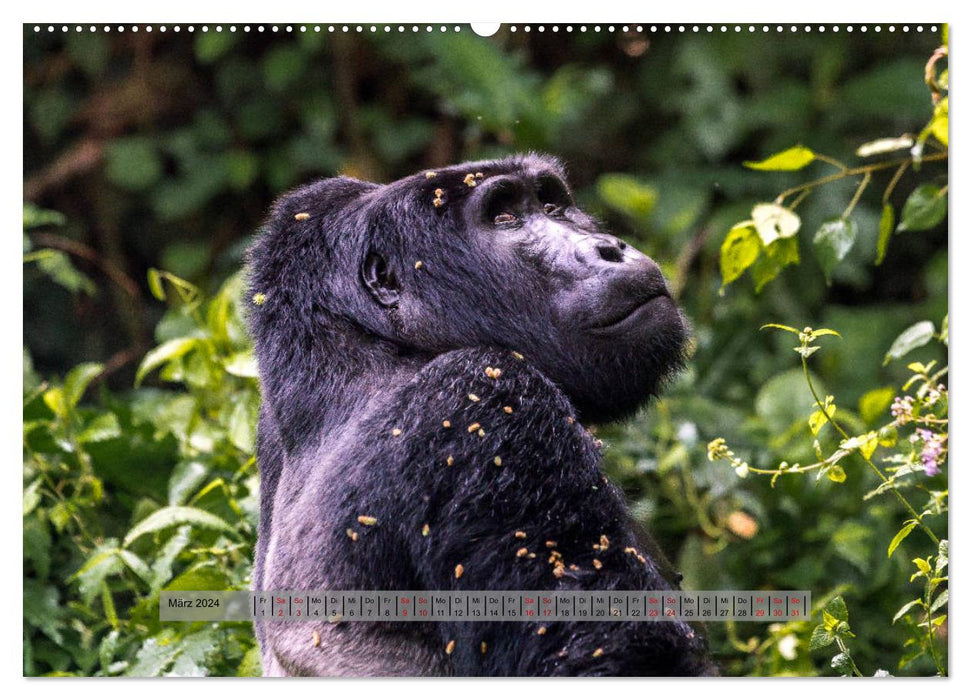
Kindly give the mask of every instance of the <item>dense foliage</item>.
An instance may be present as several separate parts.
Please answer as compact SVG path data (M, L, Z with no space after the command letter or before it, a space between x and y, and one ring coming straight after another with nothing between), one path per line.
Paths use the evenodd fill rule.
M260 672L249 625L159 624L158 591L247 587L257 518L257 471L252 455L259 386L241 312L243 253L274 195L313 177L341 172L380 180L447 163L534 148L563 157L583 205L662 264L693 325L695 343L689 369L657 404L628 425L602 428L611 476L626 489L634 510L695 589L807 588L814 593L814 619L781 625L742 623L710 626L716 656L727 675L932 674L947 670L947 39L929 31L751 33L510 32L488 39L452 32L334 34L308 31L79 32L25 34L24 381L24 673L244 675Z

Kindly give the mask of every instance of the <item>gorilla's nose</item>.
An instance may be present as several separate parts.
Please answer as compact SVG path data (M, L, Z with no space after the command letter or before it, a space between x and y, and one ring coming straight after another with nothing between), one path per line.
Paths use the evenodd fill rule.
M575 254L577 261L587 266L595 268L639 260L646 257L635 249L629 246L620 239L608 234L594 234L587 237L576 246Z

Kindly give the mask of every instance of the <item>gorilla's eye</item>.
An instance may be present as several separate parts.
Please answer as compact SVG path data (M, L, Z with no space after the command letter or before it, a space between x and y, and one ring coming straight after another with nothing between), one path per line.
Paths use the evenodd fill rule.
M560 212L561 207L555 204L551 203L544 204L544 212L549 215Z
M513 214L506 212L497 215L494 219L494 224L499 225L506 224L514 222L516 218Z

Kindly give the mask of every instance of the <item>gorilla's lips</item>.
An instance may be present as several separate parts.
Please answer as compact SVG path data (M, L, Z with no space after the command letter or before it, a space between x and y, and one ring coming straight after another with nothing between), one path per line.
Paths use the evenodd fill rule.
M673 307L673 303L666 289L635 300L605 318L600 319L588 327L590 331L595 332L610 333L637 324L643 316L648 314L653 315L655 308L666 302Z

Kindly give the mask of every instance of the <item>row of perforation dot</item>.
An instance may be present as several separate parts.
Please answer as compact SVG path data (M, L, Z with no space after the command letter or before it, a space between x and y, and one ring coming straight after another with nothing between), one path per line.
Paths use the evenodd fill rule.
M878 33L884 29L879 25L830 25L799 25L649 25L623 26L551 25L549 30L555 33L562 30L568 33L575 31L614 32L619 29L626 33L633 31L640 33L649 32L709 33L733 31L739 33L744 31L768 33L774 29L778 34L788 29L791 33L798 32L800 28L805 32L836 32L845 31L851 33L855 30L865 33L870 29ZM432 32L437 28L441 32L447 32L450 27L443 25L409 25L398 25L394 28L390 25L295 25L257 25L254 31L289 32L354 32L361 33L368 31L375 34L382 29L386 34L396 30L400 33L410 30L414 33L421 31ZM129 29L133 32L143 31L151 33L154 29L152 25L132 25ZM524 25L521 29L526 32L536 31L542 33L548 29L544 25L535 26ZM111 26L106 25L100 28L105 32L115 31L126 32L126 25ZM45 30L51 34L59 28L64 33L71 31L72 27L47 25ZM169 29L177 33L183 29L180 25L171 26L159 25L157 30L164 33ZM76 33L84 32L85 27L76 24L73 28ZM898 30L897 25L887 25L886 30L892 33ZM193 25L185 25L186 32L195 32L197 27ZM254 30L250 25L244 25L240 28L246 33ZM34 25L34 33L45 31L41 25ZM508 31L516 33L521 28L512 24ZM98 31L99 27L91 25L86 28L92 33ZM197 28L204 32L210 31L210 26L204 25ZM908 24L899 28L905 33L912 29ZM214 25L215 32L223 32L223 25ZM237 25L229 25L228 30L235 33L238 29ZM922 25L916 25L915 30L922 33L926 27ZM459 26L453 26L453 32L459 32L463 29ZM937 25L929 27L931 32L937 32Z

